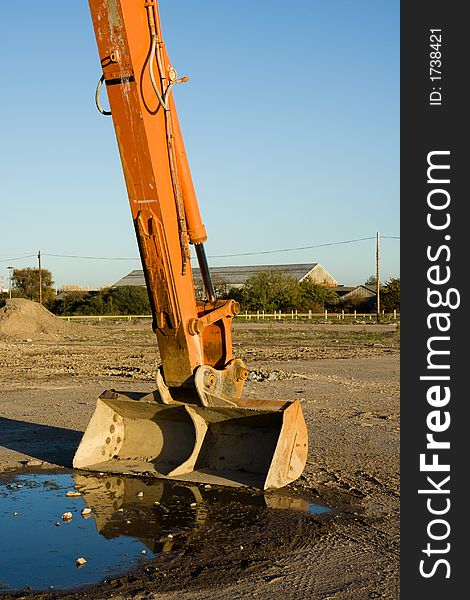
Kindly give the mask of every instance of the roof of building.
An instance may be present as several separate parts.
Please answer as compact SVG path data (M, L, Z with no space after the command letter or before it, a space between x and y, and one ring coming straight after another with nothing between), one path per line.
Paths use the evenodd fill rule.
M251 277L262 272L273 271L279 272L285 275L289 275L299 280L306 276L310 271L316 267L319 263L303 263L301 264L269 265L241 266L211 267L210 271L213 278L225 280L227 283L235 285L242 285ZM113 285L117 287L122 286L144 286L145 282L142 270L134 270ZM200 278L200 269L193 266L193 272L195 279Z
M357 286L336 286L331 288L338 296L342 296L347 294L356 289Z
M376 294L376 287L363 284L355 286L338 286L331 288L337 295L341 297L351 293L362 288L363 288L369 292L373 295Z
M143 270L132 270L129 274L125 276L115 283L114 282L113 287L128 286L145 286L145 281L143 273Z

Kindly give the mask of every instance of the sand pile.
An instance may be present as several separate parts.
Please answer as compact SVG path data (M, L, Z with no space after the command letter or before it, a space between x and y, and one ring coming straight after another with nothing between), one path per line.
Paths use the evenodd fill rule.
M71 323L61 320L39 304L26 299L16 298L12 299L7 299L5 304L0 310L0 337L19 339L42 339L62 337L73 333L73 326Z

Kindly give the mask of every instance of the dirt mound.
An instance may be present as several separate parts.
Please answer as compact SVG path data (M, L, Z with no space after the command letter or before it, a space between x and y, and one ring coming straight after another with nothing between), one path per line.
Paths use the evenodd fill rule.
M0 337L20 339L44 339L49 337L55 339L72 333L72 325L58 318L38 303L26 299L17 298L13 299L7 299L4 306L0 310Z

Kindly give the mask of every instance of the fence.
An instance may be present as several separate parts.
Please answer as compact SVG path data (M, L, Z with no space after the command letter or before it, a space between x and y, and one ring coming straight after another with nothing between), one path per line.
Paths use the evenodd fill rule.
M284 311L279 311L281 310L270 313L263 311L258 311L250 313L246 311L238 316L247 320L263 320L267 319L282 320L296 320L300 319L305 320L320 319L325 322L350 320L355 321L359 319L366 320L376 320L378 316L374 313L360 313L355 310L351 313L347 313L343 310L340 312L329 312L326 310L321 313L315 313L310 310L307 312L299 312L298 310ZM397 320L401 315L395 310L390 313L381 312L381 318L386 319Z
M363 320L376 321L378 315L370 313L360 313L356 311L347 314L343 309L341 312L329 312L326 310L321 313L315 313L311 310L307 312L299 312L298 310L284 311L279 311L281 310L270 313L264 311L248 312L240 313L237 317L238 319L253 320L304 320L320 320L327 323L342 321L352 321ZM131 321L135 319L152 319L152 315L104 315L98 316L78 315L72 316L61 316L60 318L68 321L75 320L87 320L94 319L100 322L107 319ZM391 320L395 321L400 318L400 314L395 310L389 314L382 311L381 318L385 320Z
M112 319L113 320L124 320L131 321L137 319L152 319L152 315L73 315L69 316L59 316L58 318L69 321L74 320L95 320L99 321Z

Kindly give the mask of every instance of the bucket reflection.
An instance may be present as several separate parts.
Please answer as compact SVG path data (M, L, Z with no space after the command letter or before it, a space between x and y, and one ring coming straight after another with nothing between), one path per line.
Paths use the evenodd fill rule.
M315 505L303 498L294 498L280 492L262 493L230 488L218 488L169 481L164 479L110 476L95 476L74 473L76 487L82 494L83 499L92 512L98 533L109 539L121 536L133 537L144 543L153 554L182 549L207 526L238 528L246 528L259 519L265 508L319 514L330 510L326 507Z

